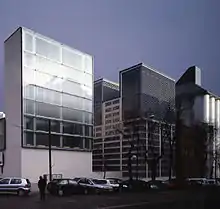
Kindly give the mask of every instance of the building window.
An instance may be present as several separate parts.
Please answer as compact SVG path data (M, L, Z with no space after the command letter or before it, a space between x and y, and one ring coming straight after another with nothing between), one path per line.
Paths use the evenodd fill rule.
M34 146L34 136L33 132L24 132L24 145L30 146Z
M40 102L36 102L36 115L47 117L57 118L60 119L60 108L59 106L51 105L53 104L48 104Z
M83 138L79 137L69 136L63 136L63 145L64 147L73 148L83 148Z
M61 147L60 141L61 143L60 138L60 136L58 135L53 135L55 134L51 135L51 145L57 147Z
M36 133L36 145L39 146L48 146L49 144L49 134L43 133ZM60 136L58 135L51 134L51 146L58 147L60 147Z
M49 130L49 120L47 119L36 118L36 130L39 131L37 130L41 131L45 131L48 132Z
M117 118L113 119L114 124L115 122L119 122L120 120L120 118Z
M62 59L63 63L68 65L69 66L73 67L78 70L82 70L82 65L83 59L82 61L83 56L75 51L76 50L62 48Z
M34 118L33 117L25 116L24 119L24 129L31 130L35 129L34 128L34 124L33 126L34 122Z
M83 122L83 112L78 110L75 110L67 108L62 108L62 115L64 120L74 121L79 122Z
M83 131L83 125L79 124L71 123L64 122L63 125L63 133L69 134L82 135Z
M36 133L36 145L39 146L48 146L49 142L48 144L49 140L49 135L45 133Z
M96 133L95 137L96 136L97 137L101 137L103 135L100 133Z
M93 140L89 138L85 138L85 149L87 149L91 150L92 141Z
M107 136L111 135L113 132L114 131L106 131L105 134Z
M61 51L59 46L47 41L40 38L36 37L36 53L38 53L38 54L48 58L51 59L55 60L56 61L62 61L60 60L61 56Z
M111 103L116 104L120 103L119 102L119 100L115 100Z
M93 133L92 132L92 126L85 125L84 128L85 126L85 136L87 136L92 137Z
M112 122L111 120L106 120L105 123L108 124Z
M94 138L94 143L98 143L102 142L102 138L96 138L95 140Z
M109 125L105 127L105 130L108 130L112 128L112 127L113 126Z
M115 106L114 108L113 106L113 110L118 110L119 108L119 106Z
M115 112L114 114L113 112L113 116L119 116L119 112Z
M31 100L25 99L24 100L24 113L29 114L30 114L34 115L35 113L34 104L35 102Z
M105 143L105 148L112 147L120 147L120 142L115 142L111 143Z
M60 122L55 120L51 120L51 132L60 133Z
M111 112L110 114L107 114L106 113L105 118L108 118L112 116Z
M28 51L33 52L33 41L34 39L32 35L28 33L25 32L24 37L24 49Z
M102 131L102 128L101 127L97 127L95 128L97 132L100 131Z
M84 122L88 124L92 124L92 114L87 112L84 112Z
M111 112L112 110L112 108L108 108L104 111L107 112Z
M105 105L105 107L109 106L113 103L109 102L106 102Z

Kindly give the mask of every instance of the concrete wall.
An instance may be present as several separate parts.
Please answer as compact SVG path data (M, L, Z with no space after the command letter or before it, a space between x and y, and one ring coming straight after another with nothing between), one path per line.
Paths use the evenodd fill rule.
M15 33L6 40L4 45L5 49L5 69L4 76L5 74L4 99L4 112L6 115L6 137L7 137L6 141L5 162L4 170L3 172L3 176L21 176L21 171L20 167L21 163L21 128L20 130L21 124L21 93L22 89L21 80L21 29L18 29Z
M92 176L92 153L90 152L67 151L54 150L52 152L52 163L53 167L52 169L54 174L61 174L65 177L69 178L86 176ZM45 174L49 174L48 163L48 150L36 149L27 149L23 148L21 153L22 165L22 176L30 179L30 181L34 183L37 182L39 176Z

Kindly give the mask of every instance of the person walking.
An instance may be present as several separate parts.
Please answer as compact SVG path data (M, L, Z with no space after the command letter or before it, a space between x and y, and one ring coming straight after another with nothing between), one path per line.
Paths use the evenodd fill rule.
M45 194L46 184L46 180L41 176L39 177L38 186L40 194L40 200L45 200Z

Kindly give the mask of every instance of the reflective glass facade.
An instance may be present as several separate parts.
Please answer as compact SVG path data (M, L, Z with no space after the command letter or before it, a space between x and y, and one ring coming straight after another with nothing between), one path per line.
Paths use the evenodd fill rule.
M122 99L122 111L123 119L127 120L128 119L140 117L149 117L149 115L154 115L156 119L160 120L164 118L165 113L170 105L170 107L174 108L175 94L175 81L165 76L160 73L141 64L132 67L128 69L121 71L120 74L121 95Z
M73 49L26 29L22 29L22 61L23 109L23 146L39 147L48 145L49 118L51 120L52 142L52 146L59 148L64 148L91 149L93 124L93 60L91 56Z

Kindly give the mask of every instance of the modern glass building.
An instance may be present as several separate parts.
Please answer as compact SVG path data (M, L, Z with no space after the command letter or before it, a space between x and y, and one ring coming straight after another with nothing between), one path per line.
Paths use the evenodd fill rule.
M5 42L5 101L6 127L6 161L9 165L12 160L12 165L16 163L18 168L7 167L10 166L5 164L5 171L7 175L24 175L33 180L42 173L48 173L47 164L47 155L49 132L49 119L51 122L51 137L53 150L54 172L66 176L85 175L91 171L91 163L92 159L91 150L93 131L93 58L89 55L62 44L25 28L18 28ZM13 153L15 147L19 148ZM35 162L33 165L31 161ZM25 166L32 166L28 168Z
M169 143L173 140L175 128L174 112L175 104L175 81L171 78L141 63L120 71L119 80L120 78L120 91L122 103L122 119L124 127L124 135L122 141L122 173L123 177L127 177L131 175L137 178L150 178L152 175L152 170L146 161L163 155L156 166L156 177L168 177L170 170L170 154L171 152ZM132 156L135 156L135 160L131 160ZM133 148L131 145L132 142Z
M174 108L175 100L175 81L171 78L141 63L127 69L120 71L120 89L122 100L123 110L122 108L123 114L123 120L131 119L138 117L148 117L153 114L158 120L161 120L168 106Z

